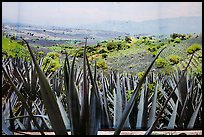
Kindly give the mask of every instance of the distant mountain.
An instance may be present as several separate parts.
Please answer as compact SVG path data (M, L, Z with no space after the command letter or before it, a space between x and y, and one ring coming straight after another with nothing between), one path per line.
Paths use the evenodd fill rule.
M87 29L100 30L106 30L113 31L124 32L132 34L169 34L174 32L181 33L198 33L202 32L202 17L200 16L191 16L189 17L185 17L169 18L163 19L149 20L140 22L126 21L105 21L100 23L94 24L81 25L81 26L78 25L79 28Z
M167 35L175 32L178 33L201 33L202 31L202 16L195 16L185 17L181 16L183 17L171 18L161 19L142 21L143 22L125 21L113 21L115 20L106 21L98 23L81 25L80 24L64 26L59 26L39 25L32 25L34 27L48 28L63 29L69 28L76 29L94 30L105 31L120 32L124 34L126 34L130 33L131 35L138 34L148 34L152 35L163 34L167 34ZM23 23L17 22L19 23L10 22L4 19L3 23L4 25L4 23L17 26L19 27L22 26L31 26L28 24Z

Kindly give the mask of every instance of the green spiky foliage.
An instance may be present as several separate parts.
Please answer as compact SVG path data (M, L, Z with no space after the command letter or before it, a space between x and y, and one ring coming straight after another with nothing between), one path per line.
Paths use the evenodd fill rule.
M166 60L162 58L158 58L156 61L156 67L158 68L162 68L166 66Z
M167 57L170 62L171 65L178 64L180 60L179 56L175 55L170 55Z
M56 52L48 52L50 53L46 53L48 54L44 57L43 62L42 68L44 72L48 73L53 72L54 72L60 68L61 67L60 58L59 59L60 55L60 54Z
M97 67L98 68L102 68L100 69L107 70L108 68L108 66L105 60L98 60L96 65Z
M188 54L192 54L197 51L200 50L201 50L202 46L200 44L196 43L192 44L186 51Z

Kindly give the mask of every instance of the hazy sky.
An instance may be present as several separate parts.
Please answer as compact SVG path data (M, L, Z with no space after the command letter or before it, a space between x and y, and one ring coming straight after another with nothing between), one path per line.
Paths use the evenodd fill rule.
M2 2L2 18L3 22L8 21L26 23L30 24L43 25L60 25L83 24L99 22L107 20L112 20L135 21L141 21L153 19L163 18L167 18L183 16L202 16L202 2Z

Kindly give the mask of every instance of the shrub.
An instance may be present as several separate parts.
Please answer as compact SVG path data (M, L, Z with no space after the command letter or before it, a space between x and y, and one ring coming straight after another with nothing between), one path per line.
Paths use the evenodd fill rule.
M37 54L38 57L42 57L44 54L44 52L43 51L39 51Z
M131 43L132 40L130 36L125 36L125 41L129 43Z
M175 38L174 43L180 43L181 41L181 39L179 38Z
M151 52L155 52L157 50L157 46L149 45L151 46L147 49Z
M157 51L155 51L152 53L153 57L156 57L157 53Z
M50 54L48 53L45 57L43 61L42 69L45 71L47 71L49 74L49 72L53 72L60 68L61 66L59 59L60 58L56 56L53 58L54 55L58 55L54 53L49 52L51 53Z
M14 35L10 37L10 40L16 40L16 36Z
M121 49L125 50L126 49L130 48L130 44L126 43L124 43L121 45Z
M116 48L116 44L113 42L108 42L107 44L107 48L108 50L112 50Z
M119 42L115 45L117 45L117 50L121 50L122 48L122 42Z
M102 56L102 58L106 58L108 55L105 53L103 53Z
M97 47L99 47L103 45L101 43L97 43L96 46Z
M78 54L77 52L76 57L78 57L82 58L83 56L83 49L81 49L83 48L79 49Z
M171 65L178 64L180 60L178 56L174 55L170 55L169 57L168 55L168 58L170 62Z
M141 79L144 74L144 71L140 72L139 71L137 75L139 79Z
M166 63L166 61L162 58L158 58L156 61L156 66L157 68L161 68L165 67Z
M57 60L52 60L52 62L51 62L49 70L52 72L54 72L61 67L61 66Z
M104 70L108 69L108 67L107 63L103 60L99 60L96 65L98 69L99 68L104 69Z
M157 49L161 48L161 45L159 44L157 45L156 46Z
M51 52L47 53L47 56L53 59L59 58L60 56L61 55L57 52Z
M177 33L172 33L174 34L170 34L170 36L173 40L174 39L179 36L178 35Z
M189 47L186 51L188 54L192 54L197 51L201 49L201 45L197 43L195 43Z
M17 43L21 45L24 45L26 43L24 41L20 40L18 40Z
M96 47L92 46L88 46L87 48L87 52L90 53L96 51Z
M108 51L104 49L100 49L102 50L99 50L99 54L105 53L109 52Z
M133 66L132 64L130 65L129 66L130 69L134 67Z

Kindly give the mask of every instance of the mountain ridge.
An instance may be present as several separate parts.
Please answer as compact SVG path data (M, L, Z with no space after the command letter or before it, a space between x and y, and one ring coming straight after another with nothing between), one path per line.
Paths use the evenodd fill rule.
M202 16L188 16L190 17L180 16L182 17L170 18L154 19L142 21L134 22L136 21L121 21L113 20L105 21L97 23L87 24L79 25L81 24L71 25L51 26L51 25L48 27L72 28L77 29L87 29L92 30L107 31L120 32L130 34L132 35L137 34L149 34L153 35L162 34L171 34L175 32L178 33L201 33L202 31ZM28 23L24 23L18 22L16 24L26 24ZM46 26L44 25L39 25L44 27ZM2 22L5 23L5 20ZM6 22L8 22L7 19Z
M172 18L158 19L142 21L138 22L132 21L116 21L110 20L112 21L106 21L99 23L93 24L89 24L80 26L80 28L85 28L101 30L108 30L115 31L124 32L132 34L139 34L143 33L152 34L170 34L175 32L180 33L198 33L202 32L202 17L200 16L194 16L186 17L182 16L180 17Z

